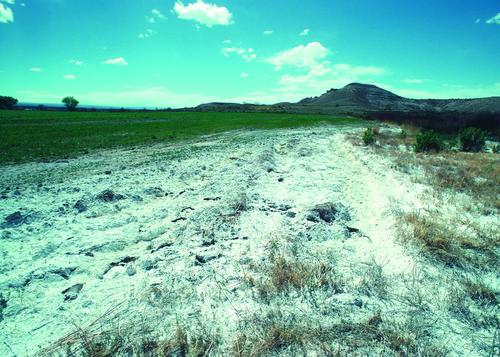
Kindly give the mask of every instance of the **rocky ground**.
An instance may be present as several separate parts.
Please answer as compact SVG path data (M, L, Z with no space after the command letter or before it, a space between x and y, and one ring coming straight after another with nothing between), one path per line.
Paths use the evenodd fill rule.
M429 188L392 168L392 162L374 154L369 148L350 145L345 135L360 129L330 126L311 129L238 132L209 137L194 143L110 151L71 160L4 167L0 169L0 218L3 222L0 233L0 356L65 355L71 351L85 356L106 348L116 355L151 355L181 350L193 355L287 355L306 352L312 355L344 354L355 355L449 355L487 356L493 351L497 327L487 323L473 327L450 310L451 272L423 258L419 251L397 240L398 210L413 210L428 204L421 198ZM498 287L498 275L492 274L491 285Z

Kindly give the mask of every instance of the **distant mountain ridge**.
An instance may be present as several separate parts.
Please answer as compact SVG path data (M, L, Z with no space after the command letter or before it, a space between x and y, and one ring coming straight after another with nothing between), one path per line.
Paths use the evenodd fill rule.
M402 111L425 110L450 111L479 111L500 112L500 97L495 97L472 99L415 99L405 98L373 85L356 83L352 83L340 89L330 89L325 93L318 97L310 98L305 98L296 104L301 105L334 106L346 106L359 107L365 110L389 110Z
M260 112L305 113L355 116L370 119L389 120L399 122L408 122L420 126L438 129L449 129L454 130L461 127L474 125L489 129L500 130L500 96L494 97L471 99L411 99L400 96L374 85L357 83L352 83L340 89L331 89L317 97L305 98L296 103L279 103L271 105L244 104L232 103L206 103L190 109L201 111L251 111Z

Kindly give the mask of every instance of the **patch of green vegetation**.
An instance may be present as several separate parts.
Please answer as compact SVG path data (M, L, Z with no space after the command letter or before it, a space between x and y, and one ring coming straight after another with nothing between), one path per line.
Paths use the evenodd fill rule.
M415 150L417 152L426 152L433 151L437 152L441 151L445 147L443 139L440 135L435 132L431 131L426 131L416 135L416 139Z
M364 131L362 139L366 146L374 143L375 141L375 134L372 128L369 128Z
M468 152L478 152L483 151L485 144L486 137L487 133L483 130L478 128L471 127L462 129L459 133L459 138L461 150Z
M310 127L318 125L362 125L363 120L323 115L251 113L211 113L169 112L69 112L37 111L5 111L0 111L0 164L50 160L74 157L95 150L160 143L169 143L198 138L202 136L236 130Z

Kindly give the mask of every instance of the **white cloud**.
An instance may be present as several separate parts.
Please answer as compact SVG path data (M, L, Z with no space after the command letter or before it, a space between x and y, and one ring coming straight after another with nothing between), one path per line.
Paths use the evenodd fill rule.
M493 17L487 20L486 23L489 24L496 24L500 25L500 13L497 14Z
M2 1L8 4L13 5L15 4L15 0L0 0L1 1Z
M283 51L273 56L266 61L274 65L276 70L280 70L285 66L290 66L300 68L314 67L323 59L327 56L329 52L327 48L326 48L318 42L312 42L304 46L303 44L289 50Z
M299 36L305 36L309 35L310 31L311 30L307 28L305 29L300 33L299 32Z
M128 62L122 57L118 57L120 58L108 59L109 60L105 61L105 64L114 65L128 66Z
M230 44L233 42L231 40L227 39L228 40L224 40L223 43L226 44Z
M159 10L155 9L153 9L152 12L152 16L155 18L162 19L166 19L166 18Z
M43 70L43 69L35 67L31 68L30 67L30 71L35 72L42 72Z
M195 21L198 23L211 27L215 25L222 25L226 26L232 24L233 22L232 18L233 16L226 7L221 7L214 4L209 4L202 1L204 0L198 0L197 2L185 5L181 2L176 2L174 6L174 11L180 19L191 20Z
M0 23L6 23L13 22L14 20L14 16L12 11L10 8L6 7L1 3L0 4Z
M245 78L246 78L250 76L250 74L246 72L242 72L240 75L240 77Z
M273 34L273 30L266 30L262 33L266 36L269 36Z
M403 83L410 84L421 84L425 82L425 80L419 79L406 79L402 80Z
M244 60L247 62L251 62L257 58L257 56L254 52L253 48L249 48L245 49L246 48L232 47L226 47L222 49L222 53L226 56L228 56L233 53L237 54L238 55Z
M76 79L76 76L72 74L66 74L68 75L64 75L64 78L68 80L72 80Z
M153 30L148 28L144 32L139 34L138 37L143 39L144 38L148 38L154 34L154 31Z
M84 61L80 60L77 60L73 59L75 60L70 60L70 63L76 65L76 66L80 66L84 64Z
M477 24L481 22L481 18L477 18L475 21L475 24Z

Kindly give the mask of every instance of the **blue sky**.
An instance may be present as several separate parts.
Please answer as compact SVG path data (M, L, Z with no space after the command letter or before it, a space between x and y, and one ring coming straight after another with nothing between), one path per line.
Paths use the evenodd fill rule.
M376 84L402 95L417 98L475 97L500 95L500 1L486 0L479 1L323 0L312 1L284 0L183 0L0 0L0 95L11 95L23 102L59 102L64 95L74 95L82 104L95 105L166 107L188 106L210 101L231 101L261 103L295 101L307 96L319 95L330 88L338 88L355 81Z

